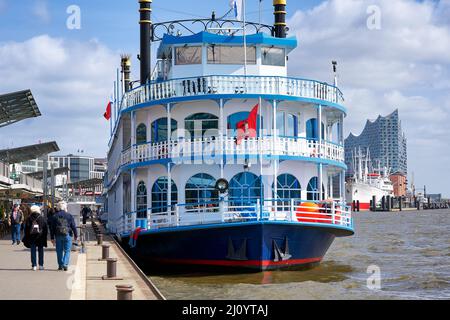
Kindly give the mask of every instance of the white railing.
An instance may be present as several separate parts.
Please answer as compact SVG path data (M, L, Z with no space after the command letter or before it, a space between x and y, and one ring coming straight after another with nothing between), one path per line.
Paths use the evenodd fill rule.
M353 222L351 214L351 208L337 201L322 202L312 201L304 201L296 199L276 200L275 199L266 200L262 203L258 200L255 204L239 205L230 201L213 202L206 204L175 205L169 210L166 209L161 212L154 212L150 207L146 213L146 218L136 218L136 213L129 213L125 214L120 223L116 224L118 232L123 233L133 231L137 226L149 230L187 226L204 225L239 222L272 221L287 222L297 224L301 224L344 227L349 229L353 229Z
M204 160L217 158L223 155L231 156L236 155L240 156L245 155L257 155L261 153L264 155L283 156L305 157L310 158L321 158L341 162L345 161L344 147L327 141L320 143L315 140L307 140L303 138L273 137L266 137L243 140L237 145L234 137L228 137L223 139L217 139L210 138L165 142L150 144L146 144L134 146L124 151L122 155L122 165L126 165L134 163L159 160L168 158L189 160L193 157L202 157Z
M203 76L188 78L168 80L168 81L152 83L148 85L139 87L125 94L120 109L122 110L139 104L166 99L192 96L224 94L246 94L269 95L282 95L321 100L338 104L342 104L344 100L341 92L337 87L324 83L312 80L282 77L272 76L236 76L226 75L224 76Z

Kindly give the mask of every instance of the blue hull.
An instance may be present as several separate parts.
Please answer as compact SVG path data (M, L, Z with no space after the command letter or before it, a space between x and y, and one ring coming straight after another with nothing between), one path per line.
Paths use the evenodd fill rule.
M122 237L122 244L129 254L147 269L158 266L168 266L186 268L187 266L235 269L245 269L255 271L302 267L318 264L323 258L335 237L349 236L353 234L353 230L336 226L318 225L308 225L295 223L265 222L249 222L224 224L145 231L140 234L137 240L136 247L130 248L128 244L130 236Z

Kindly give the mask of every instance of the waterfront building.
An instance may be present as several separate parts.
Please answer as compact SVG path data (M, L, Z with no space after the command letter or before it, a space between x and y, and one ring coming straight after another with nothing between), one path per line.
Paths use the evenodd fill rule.
M389 177L393 187L394 191L394 196L397 197L405 197L407 194L407 188L408 184L407 177L404 173L400 172L392 173Z
M104 159L97 159L93 157L87 156L82 156L70 154L65 156L59 155L53 156L52 155L50 159L55 162L61 167L65 167L69 168L70 172L68 182L70 183L74 183L91 179L102 179L106 171L106 164Z
M393 173L401 173L407 176L407 140L402 128L398 110L396 110L389 115L384 117L380 115L375 121L368 120L361 134L356 137L352 132L345 140L345 161L349 169L348 174L353 175L352 162L354 152L361 149L364 155L368 149L375 168L379 165L382 170L385 166Z

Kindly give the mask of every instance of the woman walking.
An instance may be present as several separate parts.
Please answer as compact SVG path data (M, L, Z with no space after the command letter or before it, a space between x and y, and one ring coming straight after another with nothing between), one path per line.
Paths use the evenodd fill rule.
M23 241L23 242L26 247L31 249L31 256L32 270L35 271L37 270L36 251L37 249L38 253L39 270L44 270L44 247L47 247L47 243L48 227L46 219L41 215L40 208L37 206L31 206L31 214L26 221L24 231L25 235Z

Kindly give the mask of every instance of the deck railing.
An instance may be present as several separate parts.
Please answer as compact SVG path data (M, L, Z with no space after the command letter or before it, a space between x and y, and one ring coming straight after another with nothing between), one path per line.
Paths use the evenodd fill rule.
M200 157L205 161L212 161L219 158L223 155L231 156L257 155L261 154L265 155L303 157L312 158L319 158L341 162L345 160L344 147L324 140L320 143L316 140L308 140L304 138L277 137L270 137L255 138L244 140L238 145L233 137L228 137L221 139L215 138L210 138L154 143L133 146L122 153L122 165L126 165L134 163L159 160L164 159L183 159L183 162L188 161L193 157L197 159Z
M173 98L207 95L252 94L259 95L281 95L320 100L338 104L342 104L344 100L342 93L337 87L325 83L312 80L273 76L241 76L226 75L222 76L203 76L169 80L161 82L155 82L145 86L141 86L125 94L122 101L121 110L144 103Z
M271 221L286 222L298 224L312 224L330 226L338 226L353 229L353 221L350 207L338 201L332 201L324 202L294 199L269 199L262 202L258 201L254 203L244 204L239 204L239 200L233 201L219 201L200 204L183 204L175 205L170 208L151 208L138 213L127 213L116 222L112 231L120 234L132 231L139 227L149 230L154 230L177 227L239 222ZM312 208L311 204L316 204Z

